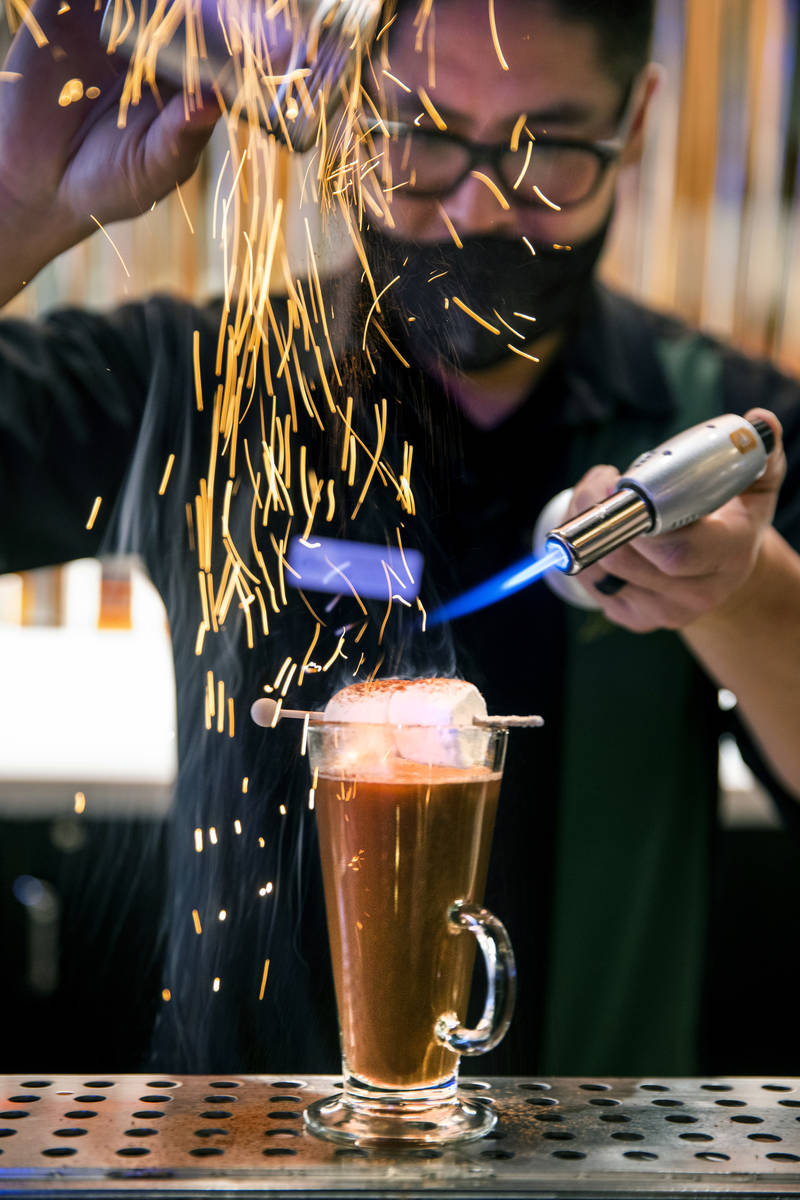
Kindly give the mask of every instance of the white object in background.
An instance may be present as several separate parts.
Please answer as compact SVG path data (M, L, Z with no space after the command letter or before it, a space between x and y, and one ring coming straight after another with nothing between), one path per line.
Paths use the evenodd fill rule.
M170 784L176 769L175 692L170 645L166 634L35 627L0 630L0 781L67 781L81 786L84 782Z
M0 577L0 626L21 626L23 613L23 584L22 577L18 574L7 574Z

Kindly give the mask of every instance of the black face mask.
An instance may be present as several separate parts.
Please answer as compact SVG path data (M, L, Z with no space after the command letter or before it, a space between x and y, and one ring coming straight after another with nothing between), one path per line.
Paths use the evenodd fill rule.
M610 218L593 237L568 249L558 250L540 243L535 245L535 257L521 238L490 236L464 238L461 250L452 241L432 243L407 242L372 230L365 237L365 246L378 289L400 276L381 300L382 309L392 306L407 345L420 365L430 368L440 366L470 371L489 367L510 356L509 343L518 349L569 322L580 311L608 230ZM488 329L454 303L454 296L500 333Z

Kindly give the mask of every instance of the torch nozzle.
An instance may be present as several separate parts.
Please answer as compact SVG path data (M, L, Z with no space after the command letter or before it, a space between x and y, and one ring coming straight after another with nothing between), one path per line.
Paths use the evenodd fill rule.
M653 513L646 500L631 488L622 489L551 531L545 543L545 551L559 546L567 555L568 565L560 568L564 573L573 575L638 535L649 531L654 525Z

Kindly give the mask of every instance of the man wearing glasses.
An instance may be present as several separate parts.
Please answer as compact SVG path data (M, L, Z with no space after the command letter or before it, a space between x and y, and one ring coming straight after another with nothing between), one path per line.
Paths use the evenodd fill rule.
M353 342L371 351L352 387L365 408L386 397L393 438L413 444L417 515L404 520L403 535L426 554L423 594L429 608L529 554L535 517L552 494L577 482L574 504L583 508L610 490L617 473L635 454L713 413L767 408L781 415L796 477L797 385L598 288L592 279L612 215L618 169L637 158L655 75L645 64L652 16L648 3L524 0L434 0L431 54L414 3L402 3L388 32L388 66L375 54L364 79L380 117L371 130L392 217L364 224L365 261L381 304L383 342L365 318L374 294L362 281L363 308L349 317ZM800 700L800 561L790 545L800 533L796 486L789 488L771 525L786 460L778 446L760 483L718 513L675 535L627 546L581 576L596 610L569 609L542 584L422 638L417 627L385 645L388 671L462 674L482 688L491 713L543 712L546 729L517 732L512 740L486 903L506 920L519 960L520 1003L512 1031L481 1071L600 1075L693 1074L703 1065L702 1007L710 902L709 852L714 830L720 683L736 691L756 762L789 812L800 787L796 714ZM176 660L182 764L177 788L167 980L172 996L161 1021L157 1065L164 1070L336 1070L335 1018L325 971L320 909L305 898L316 877L303 802L263 805L264 854L251 862L222 848L216 862L195 853L191 835L248 776L250 804L282 788L288 756L241 727L224 745L198 734L193 704L209 660L195 658L196 558L181 549L185 499L209 459L194 406L192 336L198 329L201 365L213 377L218 314L161 300L102 318L70 313L36 326L8 321L0 330L0 472L7 506L17 514L0 536L0 570L11 570L91 552L103 531L85 537L86 500L102 491L107 514L124 492L126 547L144 555L168 606ZM7 299L50 258L91 231L90 212L102 223L146 208L191 171L216 116L207 108L185 123L180 95L161 109L146 99L120 133L112 104L84 120L75 106L43 125L28 74L36 54L18 49L0 83L0 298ZM243 898L240 918L194 939L186 918L203 894L228 905L231 890ZM350 536L393 542L398 526L377 485ZM236 659L237 701L258 696L278 645ZM167 452L184 450L183 474L161 502L154 499ZM279 868L285 885L269 908L243 902ZM297 698L310 708L340 681L323 677ZM198 981L203 971L226 981L211 1003ZM268 994L256 1001L264 955L272 959ZM349 628L346 596L335 614L336 628Z

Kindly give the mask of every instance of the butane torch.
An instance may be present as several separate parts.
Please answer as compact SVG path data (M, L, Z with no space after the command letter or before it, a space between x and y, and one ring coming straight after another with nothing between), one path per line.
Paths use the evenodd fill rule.
M563 490L548 503L538 519L534 534L533 555L443 606L433 614L428 624L438 624L497 602L544 575L550 587L565 600L586 609L600 606L575 577L585 568L636 537L654 535L681 528L713 512L749 487L763 472L775 439L771 426L762 419L751 422L734 414L725 414L696 425L637 457L620 477L612 495L569 520L565 520L574 489Z

